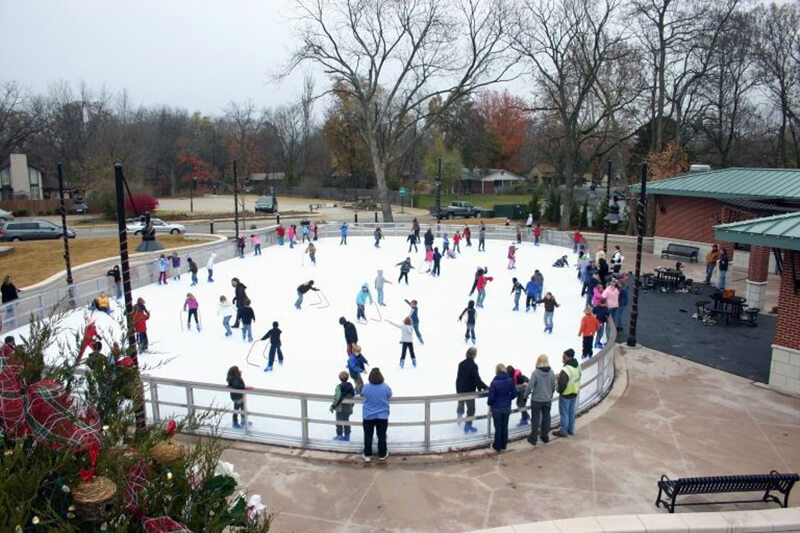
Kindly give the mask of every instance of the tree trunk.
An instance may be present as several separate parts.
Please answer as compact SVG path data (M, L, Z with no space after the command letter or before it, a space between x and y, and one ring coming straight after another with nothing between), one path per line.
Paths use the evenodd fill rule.
M170 164L170 196L173 197L175 196L175 179L174 166Z
M560 224L560 228L564 230L569 228L570 224L570 218L573 199L573 178L575 155L574 145L568 135L565 148L564 171L564 183L565 189L562 201L562 210Z

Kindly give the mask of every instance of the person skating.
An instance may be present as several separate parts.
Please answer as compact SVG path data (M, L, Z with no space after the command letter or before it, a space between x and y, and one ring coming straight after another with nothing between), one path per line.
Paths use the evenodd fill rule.
M141 353L146 353L149 348L149 341L147 333L147 321L150 317L150 314L146 307L144 298L138 298L134 308L132 319L134 332L138 350Z
M350 377L354 380L356 393L360 395L363 388L363 380L361 376L369 364L366 358L363 356L361 348L358 344L353 344L351 354L349 352L347 366Z
M521 418L516 427L523 427L529 424L529 414L525 408L526 406L526 400L525 391L529 378L523 374L521 370L515 368L511 365L508 365L506 370L517 390L516 403L517 406L520 410Z
M443 233L442 242L442 250L441 255L446 256L449 250L449 241L448 236L446 232Z
M216 253L212 252L209 257L206 264L207 274L208 272L207 282L214 282L213 275L214 266L217 255Z
M261 245L262 245L260 238L255 234L250 234L250 242L254 249L254 256L258 256L262 255Z
M536 280L535 276L532 276L525 286L526 298L526 312L530 312L531 306L535 312L536 306L537 295L540 290Z
M385 306L384 299L384 283L393 284L384 278L382 269L377 270L377 275L374 282L374 287L376 288L377 298L377 303L381 306Z
M519 311L519 304L520 298L524 288L515 276L512 280L512 288L510 294L514 295L514 306L513 311Z
M489 271L487 267L478 267L474 276L474 279L473 284L470 291L469 296L473 295L477 287L477 282L479 277Z
M353 351L353 346L357 344L358 340L357 330L354 324L346 320L345 317L340 317L339 324L343 326L346 345L347 354L350 355Z
M537 304L544 304L544 332L552 334L554 309L560 306L555 299L551 292L547 292L543 298L536 301Z
M439 251L438 247L435 247L433 253L433 265L432 276L436 276L436 277L440 276L440 264L442 255Z
M539 246L540 241L542 233L542 228L541 226L538 222L533 230L534 244L535 246Z
M256 319L254 312L250 304L251 303L249 299L245 300L245 306L241 310L242 334L242 340L248 342L253 342L252 331L252 324Z
M188 266L191 276L191 286L196 286L198 282L197 273L198 275L198 267L196 263L189 257L187 257L187 262Z
M542 354L537 357L536 367L530 377L524 394L526 398L531 396L531 432L527 439L531 445L536 446L539 435L543 443L548 443L551 423L551 415L552 399L556 386L556 378L551 368L547 355Z
M238 328L241 314L241 309L245 306L245 302L250 300L249 299L246 293L247 288L238 278L234 277L231 281L232 286L235 288L235 295L232 302L236 306L237 310L236 318L232 328Z
M579 248L582 244L584 240L583 236L580 231L576 230L573 234L573 253L577 255Z
M309 290L314 291L320 291L314 285L314 280L310 280L305 283L298 286L296 290L297 294L297 298L294 305L296 309L300 310L305 295Z
M279 246L283 246L284 244L285 234L286 230L282 224L279 224L276 230L277 241L278 241Z
M505 365L499 363L496 367L496 374L490 385L487 399L487 403L491 410L495 433L492 448L499 453L506 449L508 438L508 425L511 409L511 403L517 394L517 390L510 377L508 376Z
M375 241L374 245L375 249L380 247L380 241L384 238L380 227L376 227L373 233L373 236Z
M240 259L244 259L244 258L246 243L245 236L241 235L236 238L236 244L237 248L238 256Z
M217 316L222 316L222 323L225 330L225 336L228 337L232 335L232 331L230 325L230 321L234 312L234 307L224 295L220 296L217 311Z
M318 239L318 225L315 223L312 229L313 239L313 241L317 241Z
M568 259L569 258L565 255L555 261L552 266L556 268L564 268L569 267Z
M526 227L530 229L533 225L533 214L531 213L530 212L526 220Z
M434 237L431 228L428 228L424 236L424 242L426 251L431 250L432 250L434 241Z
M196 328L199 333L200 327L198 315L199 304L195 298L192 293L187 293L183 308L184 311L188 311L187 320L187 330L191 330L191 321L194 316Z
M486 293L486 286L488 282L493 281L494 278L486 275L485 270L484 273L479 276L476 282L477 295L477 299L476 303L477 307L482 308Z
M456 392L460 394L484 391L489 387L484 383L480 377L478 367L474 360L477 355L477 348L471 347L466 350L465 359L459 362L456 381ZM466 416L470 418L475 415L475 399L459 400L457 406L457 419L463 417L466 409ZM464 421L463 429L465 433L470 433L477 432L472 420Z
M295 244L297 234L296 231L296 226L295 224L291 224L288 229L287 233L287 237L289 241L290 249L294 249L293 248Z
M522 235L520 226L517 226L516 233L516 242L517 244L521 244L522 242Z
M310 234L310 230L308 224L306 223L301 223L301 227L300 231L301 235L301 244L307 242L305 241L311 242Z
M567 349L562 356L563 365L557 381L557 390L559 393L559 412L561 423L561 429L552 434L559 437L566 437L569 435L574 435L577 398L580 387L581 372L579 362L574 358L575 352L571 349Z
M341 238L340 241L340 245L347 245L348 225L344 222L343 222L340 227L340 234Z
M467 317L465 335L465 344L471 339L472 343L476 344L475 330L476 316L477 312L475 308L475 304L474 300L469 300L467 307L462 311L458 318L459 323L466 313Z
M398 285L404 278L407 286L409 284L408 279L408 274L410 270L414 268L411 264L410 256L403 261L395 265L400 267L400 274L398 280Z
M509 270L516 269L515 262L516 264L516 252L518 248L512 243L508 248L507 259L508 257L508 264L507 269Z
M412 232L414 236L415 240L415 242L420 242L420 226L416 217L414 217L412 221Z
M283 355L281 347L281 339L280 337L282 332L279 328L279 322L274 321L271 328L260 340L264 341L269 340L270 342L270 347L267 366L263 371L268 372L273 371L273 367L276 353L277 353L279 365L283 365Z
M417 236L413 231L411 232L410 232L406 239L407 242L409 242L409 247L407 253L411 253L412 247L416 253L417 251L418 253L417 242Z
M177 252L173 251L170 257L173 277L173 280L180 280L181 272L180 274L181 260L179 256L178 256Z
M427 249L425 253L425 262L427 266L426 273L432 273L433 255L433 250L431 249Z
M370 305L374 303L367 283L363 283L361 289L358 293L356 298L357 310L357 321L366 324L367 322L367 318L365 314L365 306L368 300Z
M485 227L482 223L479 229L479 238L478 251L485 251L485 243L486 229Z
M594 336L599 327L599 324L593 313L592 308L587 307L581 320L579 330L578 336L582 338L582 359L592 358Z
M612 269L613 273L618 274L621 270L624 259L621 249L619 245L615 245L615 250L612 255L611 261Z
M416 335L420 343L420 344L424 344L419 328L419 312L418 301L414 299L410 301L406 299L404 301L410 306L411 310L408 315L412 322L413 328Z
M231 392L230 397L233 402L233 429L241 429L247 424L244 413L245 407L244 395L240 393ZM240 369L236 365L229 368L226 379L229 388L239 390L251 389L253 387L247 387L244 383ZM241 423L239 418L241 416Z
M115 285L116 293L116 299L119 300L122 298L122 285L120 268L117 264L112 269L107 272L106 276L112 277L113 281Z
M461 235L457 229L453 236L453 250L460 254L461 252L460 247Z
M409 352L414 367L417 367L413 343L414 329L411 318L407 316L403 321L402 325L397 324L388 320L386 322L401 330L401 338L400 342L402 346L401 350L400 367L404 369L404 365L407 351Z
M312 243L314 242L309 242L309 243L304 253L308 253L312 264L316 265L316 246Z
M604 346L603 339L605 334L607 334L607 323L609 314L609 310L607 306L607 302L605 298L601 296L598 300L597 305L592 309L599 326L595 338L595 342L594 347L601 350Z
M158 275L158 285L167 284L167 274L168 262L166 256L162 253L157 261Z
M466 240L466 244L467 248L472 246L471 241L471 231L468 225L465 225L464 230L463 228L462 234L464 238Z
M336 425L336 435L333 440L350 442L351 428L349 421L353 411L353 403L345 401L354 398L355 394L354 387L348 380L349 376L347 371L341 371L338 376L339 382L335 388L333 401L330 407L330 412L335 412L335 418L337 422L344 422Z

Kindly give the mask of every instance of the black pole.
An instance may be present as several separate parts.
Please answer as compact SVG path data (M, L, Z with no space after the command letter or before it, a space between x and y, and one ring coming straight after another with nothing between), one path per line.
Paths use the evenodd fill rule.
M70 305L74 306L73 278L72 274L69 244L69 239L67 233L67 229L66 209L64 191L64 181L62 164L57 162L57 172L59 187L60 206L62 227L64 250L64 257L66 269L66 280L69 287Z
M643 250L643 240L646 229L646 184L648 168L646 164L642 164L641 171L640 193L637 208L637 246L634 277L634 289L633 294L627 345L632 347L636 346L636 331L638 316L638 300L641 283L640 273L641 271L641 262Z
M238 165L236 159L233 162L233 183L235 211L234 210L235 220L235 236L238 240L239 236L238 206L238 179L237 175L238 169Z
M192 182L190 182L190 212L193 212L193 195L194 189L193 187L194 183L194 179L193 177Z
M603 251L607 252L609 226L609 222L607 218L609 214L609 208L611 200L611 182L612 162L609 158L607 168L607 187L605 205L604 226Z
M115 181L120 254L121 269L125 307L126 324L128 333L128 348L127 352L134 361L134 365L137 370L137 381L138 379L138 360L137 347L132 319L133 311L132 291L130 273L130 267L128 249L127 232L125 220L123 177L122 163L115 163ZM137 383L138 391L133 396L136 425L136 429L145 429L146 421L143 399L141 395L142 388L141 383Z
M440 210L441 208L441 195L442 173L442 161L440 157L438 160L438 170L437 175L435 180L436 184L436 204L437 222L441 220Z

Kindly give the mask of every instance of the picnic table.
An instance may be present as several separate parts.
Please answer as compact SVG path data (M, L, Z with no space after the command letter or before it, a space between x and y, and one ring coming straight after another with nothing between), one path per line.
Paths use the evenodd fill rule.
M654 281L655 287L657 290L662 288L669 291L673 291L677 290L685 279L684 273L680 270L671 268L662 268L660 267L655 269L656 276Z
M715 293L710 296L714 302L711 312L725 317L726 324L730 324L731 321L736 322L740 321L744 310L746 306L746 298L739 296L733 296L729 298L723 298L721 293Z

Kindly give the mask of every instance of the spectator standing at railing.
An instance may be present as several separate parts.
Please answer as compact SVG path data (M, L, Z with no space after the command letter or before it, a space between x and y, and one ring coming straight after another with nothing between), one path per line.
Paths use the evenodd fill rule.
M615 250L612 255L611 261L613 273L618 274L621 270L622 264L624 260L624 257L622 253L621 249L619 245L615 245Z
M581 370L578 361L574 358L575 352L571 349L567 349L563 354L562 359L563 365L557 381L557 389L559 393L559 411L561 430L552 433L559 437L566 437L569 435L574 435L577 398L580 387Z
M371 462L373 433L377 432L378 446L378 459L383 462L388 457L387 438L388 419L390 411L389 401L392 396L392 390L385 382L383 376L378 368L372 368L368 380L362 391L364 401L362 409L363 414L364 448L362 457L365 462Z
M348 380L349 374L345 371L341 371L338 375L340 382L335 389L333 402L330 407L330 411L335 413L335 418L337 422L348 422L353 411L353 404L344 402L344 400L354 398L355 394L353 386ZM350 442L351 426L348 424L336 424L336 435L333 440L345 441Z
M262 245L260 238L255 234L251 234L250 239L252 244L254 248L254 256L258 256L262 255L261 245Z
M245 403L243 394L231 392L230 397L233 402L233 429L241 429L246 425L246 421L244 413L244 409ZM229 388L240 390L252 389L252 387L247 387L244 383L240 369L236 366L231 366L228 371L226 380ZM241 424L239 421L239 416L241 416Z
M487 390L488 386L481 379L479 373L478 366L474 361L477 355L477 348L471 347L466 350L465 359L459 362L456 381L456 392L460 394ZM459 400L457 406L457 417L460 418L466 413L466 417L473 417L475 413L475 399L468 399L464 400ZM472 420L464 422L464 433L478 432L474 426Z
M508 426L511 409L511 402L517 395L516 387L507 372L505 365L499 363L496 367L496 375L489 387L487 403L491 410L495 433L492 447L496 452L501 452L506 449L508 440Z
M609 266L605 256L605 253L601 250L596 254L598 270L598 273L601 283L606 284L608 280L609 274Z
M531 445L536 446L538 437L545 443L549 442L549 436L551 421L552 398L555 391L556 379L549 362L547 355L542 354L537 358L536 367L530 378L524 394L524 398L531 397L531 432L527 439Z
M615 325L620 321L619 314L619 306L620 292L618 287L618 283L616 279L612 279L606 288L603 292L603 297L605 298L608 309L608 313L614 321ZM607 336L610 334L606 331Z
M112 269L107 272L106 277L112 277L114 282L116 291L116 298L117 300L121 299L122 295L122 290L121 275L119 266L115 265Z
M0 292L2 295L2 303L6 303L11 302L18 299L20 290L14 285L12 275L6 275L3 282L0 288Z

